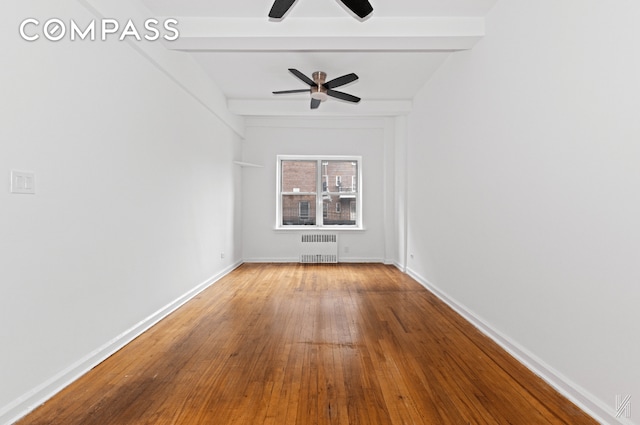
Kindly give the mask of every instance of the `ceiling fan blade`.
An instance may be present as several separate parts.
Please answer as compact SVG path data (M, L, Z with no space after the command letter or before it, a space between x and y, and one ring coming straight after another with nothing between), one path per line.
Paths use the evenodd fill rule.
M311 109L317 109L321 103L322 102L318 99L311 98Z
M277 91L271 92L274 94L281 94L298 93L302 93L304 92L309 93L309 89L297 89L293 90Z
M356 103L362 100L358 97L349 94L329 89L327 91L327 95L343 100Z
M328 89L331 89L342 86L357 80L358 76L354 73L349 73L351 74L344 75L340 77L336 78L325 83L323 86Z
M297 0L275 0L269 13L268 17L278 19L282 18L295 2Z
M308 77L301 72L296 69L294 69L290 68L289 71L299 78L301 80L306 83L310 86L316 86L316 83Z
M373 7L371 5L368 0L340 0L344 5L361 18L365 18L367 16L373 11Z

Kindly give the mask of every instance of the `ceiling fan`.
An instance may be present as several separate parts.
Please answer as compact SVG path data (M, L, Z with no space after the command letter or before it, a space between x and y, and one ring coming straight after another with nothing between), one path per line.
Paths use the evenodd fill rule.
M360 98L346 93L334 90L333 89L347 84L357 80L358 76L354 73L347 74L326 82L326 73L321 71L314 72L311 79L296 69L291 68L288 70L301 80L311 87L308 89L298 89L282 91L274 91L273 94L282 94L310 92L311 98L311 109L317 109L322 101L327 100L329 96L350 102L357 103L361 100Z
M374 10L368 0L340 0L343 4L359 17L364 18L370 14ZM275 0L269 13L269 17L278 19L282 18L295 2L297 0Z

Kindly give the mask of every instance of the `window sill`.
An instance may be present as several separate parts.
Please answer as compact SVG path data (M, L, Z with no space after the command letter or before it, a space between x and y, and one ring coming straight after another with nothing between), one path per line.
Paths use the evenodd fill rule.
M275 227L273 230L277 232L289 232L294 231L301 232L299 231L316 232L318 231L323 232L328 232L345 231L349 232L358 231L365 231L366 228L358 226L347 227L345 226L337 226L333 227L329 226L324 226L320 227L311 225L309 226L295 226L279 227Z

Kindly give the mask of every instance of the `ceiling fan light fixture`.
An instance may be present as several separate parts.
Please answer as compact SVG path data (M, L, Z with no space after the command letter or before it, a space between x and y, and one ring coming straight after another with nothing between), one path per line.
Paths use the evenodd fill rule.
M311 87L311 98L319 100L323 102L327 100L328 98L327 89L321 86Z

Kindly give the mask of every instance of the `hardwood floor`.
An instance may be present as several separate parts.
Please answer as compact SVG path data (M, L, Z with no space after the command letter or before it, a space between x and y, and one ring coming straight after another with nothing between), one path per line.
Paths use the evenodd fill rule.
M261 424L269 425L344 424L597 424L511 357L416 282L392 266L372 265L245 264L204 292L20 421L20 425L53 424L76 425L143 424Z

